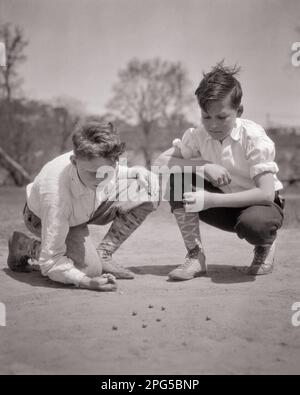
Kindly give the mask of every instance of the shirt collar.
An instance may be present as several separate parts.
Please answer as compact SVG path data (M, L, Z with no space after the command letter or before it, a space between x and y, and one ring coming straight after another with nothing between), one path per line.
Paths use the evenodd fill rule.
M70 162L71 169L70 167L71 183L71 190L74 197L77 198L83 195L88 195L96 193L96 192L89 188L84 185L80 179L77 170L76 166L71 163ZM115 184L119 169L119 166L117 166L114 177L113 177L108 186L111 187ZM107 185L107 183L104 184ZM101 183L100 186L101 188Z
M230 135L233 140L235 141L239 141L241 136L242 123L240 118L237 118L236 121L234 128L232 130Z
M75 198L77 198L83 195L88 195L95 192L91 190L91 189L85 186L80 179L78 175L77 168L71 163L70 162L71 189L72 193Z
M239 141L241 136L242 124L241 119L239 118L237 118L235 124L235 125L232 130L230 134L230 137L235 141ZM207 133L209 139L214 140L216 140L212 137Z

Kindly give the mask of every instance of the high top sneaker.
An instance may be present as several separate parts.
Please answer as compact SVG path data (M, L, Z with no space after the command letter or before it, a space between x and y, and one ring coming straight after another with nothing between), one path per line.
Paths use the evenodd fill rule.
M34 238L29 237L23 233L19 232L14 232L12 236L9 239L8 244L9 252L7 262L8 266L12 271L19 272L29 272L32 270L30 265L28 261L30 259L34 260L38 260L39 258L41 247L41 242Z
M119 265L113 261L112 256L119 248L133 233L144 221L149 214L153 211L153 204L141 204L141 205L129 211L125 214L121 214L117 215L107 233L100 244L97 248L99 256L101 260L104 273L111 273L118 279L134 279L134 274L130 271Z
M134 279L135 277L133 273L120 265L113 261L112 257L112 253L108 251L103 249L99 249L98 254L101 260L103 273L109 273L113 275L116 279Z
M197 245L194 249L189 251L187 255L183 264L171 272L169 274L169 279L177 281L185 281L190 280L196 277L207 274L206 258L203 249L198 246Z
M271 245L259 246L255 246L254 251L254 258L250 267L247 272L248 275L254 275L252 276L261 275L266 275L272 273L274 268L275 252L276 248L276 244L275 242Z

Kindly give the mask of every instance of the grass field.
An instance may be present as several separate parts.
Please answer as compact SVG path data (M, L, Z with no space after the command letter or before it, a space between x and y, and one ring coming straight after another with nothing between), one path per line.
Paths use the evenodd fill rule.
M297 195L288 195L286 220L278 240L277 268L272 275L255 279L244 275L241 269L250 264L252 248L232 234L221 232L204 224L202 230L209 266L209 276L184 283L167 282L167 273L183 260L184 248L178 230L166 204L162 205L118 252L116 259L136 273L136 279L132 281L119 281L119 290L111 295L59 286L35 273L27 274L13 274L6 269L7 238L14 229L24 230L21 213L24 202L24 189L2 188L0 192L0 301L6 305L7 327L0 327L0 373L17 374L197 374L205 373L242 374L300 374L300 329L292 326L292 305L300 300L300 251L299 240L300 204ZM91 227L95 241L102 237L108 227Z

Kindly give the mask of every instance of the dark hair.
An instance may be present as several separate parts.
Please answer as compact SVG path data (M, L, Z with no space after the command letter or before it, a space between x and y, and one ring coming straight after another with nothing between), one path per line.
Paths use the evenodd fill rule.
M94 119L92 120L87 120L79 124L74 131L72 138L74 154L81 159L86 159L90 160L96 158L108 158L117 161L122 153L125 151L125 143L121 142L118 132L114 128L113 123L105 123Z
M222 100L229 94L230 94L232 108L238 109L241 104L243 94L240 82L234 77L240 72L240 68L236 66L232 67L228 67L224 66L224 61L220 61L210 72L202 74L204 76L195 92L198 102L200 106L203 110L207 111L208 106L212 103L217 101Z

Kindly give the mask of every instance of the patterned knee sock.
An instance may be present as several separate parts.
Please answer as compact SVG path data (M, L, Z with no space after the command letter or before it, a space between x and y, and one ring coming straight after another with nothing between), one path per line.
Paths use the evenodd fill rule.
M198 213L188 213L183 209L175 209L174 212L175 217L183 238L185 245L190 256L197 256L200 250L203 251L201 240L199 224L199 218Z
M103 258L108 257L116 251L128 238L142 223L145 219L153 210L152 205L145 204L136 208L125 214L120 215L116 217L111 226L108 232L100 244L97 249Z

